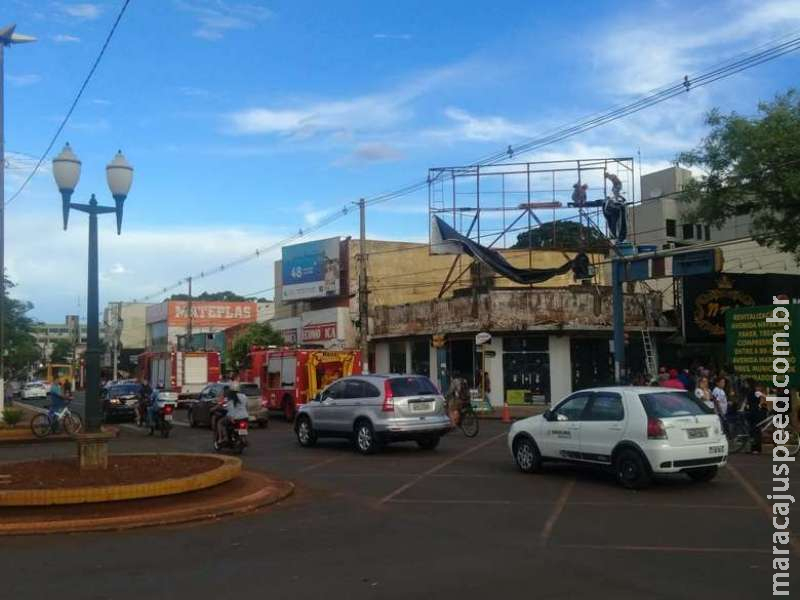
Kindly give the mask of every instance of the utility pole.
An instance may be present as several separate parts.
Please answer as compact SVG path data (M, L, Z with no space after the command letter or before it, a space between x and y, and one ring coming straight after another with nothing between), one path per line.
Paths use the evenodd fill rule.
M115 382L118 378L119 347L122 329L122 325L121 312L122 302L116 302L116 315L114 323L113 336L113 379Z
M625 278L624 275L627 264L617 257L611 260L612 280L612 308L614 363L614 367L615 381L617 385L621 385L626 382L625 340L624 337L624 301L623 286Z
M360 343L362 367L362 373L369 373L368 314L367 264L366 243L365 201L362 197L358 203L359 207L360 221L360 239L359 262L359 288L358 292Z
M4 178L5 165L4 142L4 48L13 44L31 42L35 41L35 38L15 33L16 24L0 28L0 420L2 420L2 410L5 406L5 356L6 352L5 339L5 321L6 317L5 296L5 258L4 254L5 234L4 215L5 211Z
M186 331L186 341L184 345L184 350L191 350L193 346L192 341L192 324L193 326L192 317L192 277L188 277L188 294L187 311L188 319Z

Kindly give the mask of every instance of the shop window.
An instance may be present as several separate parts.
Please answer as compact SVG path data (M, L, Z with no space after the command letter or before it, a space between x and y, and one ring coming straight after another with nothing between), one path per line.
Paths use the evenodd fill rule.
M687 240L693 239L694 230L694 226L691 224L684 224L682 227L682 239Z
M412 373L415 374L430 377L430 346L428 338L423 338L413 341L411 348Z
M390 373L402 374L406 374L406 346L405 341L399 341L389 343L389 369Z
M673 219L666 219L665 225L666 233L667 237L676 237L676 221Z
M548 347L548 340L546 336L510 336L503 338L503 372L506 401L511 405L547 404L550 399L550 371Z

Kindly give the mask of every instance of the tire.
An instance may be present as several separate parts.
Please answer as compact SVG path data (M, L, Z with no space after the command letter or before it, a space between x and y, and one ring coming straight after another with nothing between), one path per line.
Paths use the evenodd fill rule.
M708 482L714 479L718 472L718 466L709 466L711 467L706 467L686 470L686 473L694 482Z
M50 434L52 425L49 416L44 413L39 413L32 418L30 425L33 435L38 438L43 438Z
M789 453L793 456L797 455L800 450L800 434L796 431L788 431L789 435L789 439L785 445Z
M728 436L729 454L733 454L741 452L750 443L750 432L746 425L741 421L737 421L730 425L730 435Z
M354 431L354 446L357 452L364 455L374 454L377 449L378 444L374 433L374 429L371 423L367 420L362 419L355 424Z
M302 415L297 420L295 430L298 442L303 447L310 447L314 446L317 440L317 436L313 429L309 416Z
M69 435L74 435L78 433L82 430L83 425L81 419L78 415L74 414L68 414L63 420L62 424L65 432Z
M534 441L530 438L526 436L520 436L515 440L513 445L514 457L515 462L520 470L525 473L536 473L541 471L542 462L540 453Z
M189 424L191 428L196 428L199 426L198 425L194 417L194 415L193 410L189 409L187 417L188 417Z
M459 426L466 437L473 438L477 436L479 431L479 421L477 415L471 411L463 412L460 417Z
M162 439L163 438L168 438L170 434L172 426L167 422L162 422L161 425L160 430Z
M430 436L426 436L418 439L416 441L420 449L428 451L434 450L439 444L441 438L437 435Z
M614 460L614 469L618 481L624 488L637 490L647 488L652 483L652 476L648 465L638 452L630 448L626 448L619 451Z

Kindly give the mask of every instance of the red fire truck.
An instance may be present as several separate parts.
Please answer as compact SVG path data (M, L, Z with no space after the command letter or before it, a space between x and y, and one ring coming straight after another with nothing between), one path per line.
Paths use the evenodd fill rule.
M248 381L259 384L262 407L271 410L282 410L287 419L291 420L294 416L296 406L305 403L314 397L318 391L337 379L349 375L361 373L361 352L356 350L337 350L273 348L253 347L249 355L248 368L242 371L241 381Z
M206 384L220 381L220 353L202 351L184 352L168 351L166 352L146 352L138 356L137 369L138 376L144 381L148 381L155 390L159 386L178 392L179 399L195 398Z

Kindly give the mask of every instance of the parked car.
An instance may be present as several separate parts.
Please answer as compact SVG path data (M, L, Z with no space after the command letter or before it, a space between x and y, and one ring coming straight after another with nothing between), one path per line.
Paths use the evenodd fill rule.
M450 419L447 414L444 399L434 384L425 376L377 375L360 375L342 378L328 386L309 403L299 406L295 426L298 442L305 447L313 446L319 437L339 437L352 439L357 451L363 454L372 454L384 443L400 441L416 441L420 448L430 450L435 449L441 439L452 427Z
M49 388L46 382L40 381L33 381L24 384L21 391L21 399L29 399L46 398Z
M710 481L727 462L728 444L718 417L713 411L684 392L668 388L642 387L609 387L577 391L556 404L544 413L513 423L508 435L508 446L516 463L523 472L538 472L546 461L571 461L613 468L619 483L628 488L640 489L650 484L654 475L683 472L696 481Z
M258 385L254 383L240 383L238 387L238 391L246 396L247 400L247 407L251 422L255 422L262 428L267 426L269 421L269 410L262 407L260 389Z
M197 399L190 404L187 409L187 418L191 427L198 427L202 426L211 427L211 418L210 409L220 401L224 388L230 384L228 383L219 382L206 385L200 392Z
M136 406L139 400L142 388L141 384L135 383L118 383L105 387L101 392L101 397L104 421L109 422L113 420L128 421L134 422L136 418Z

